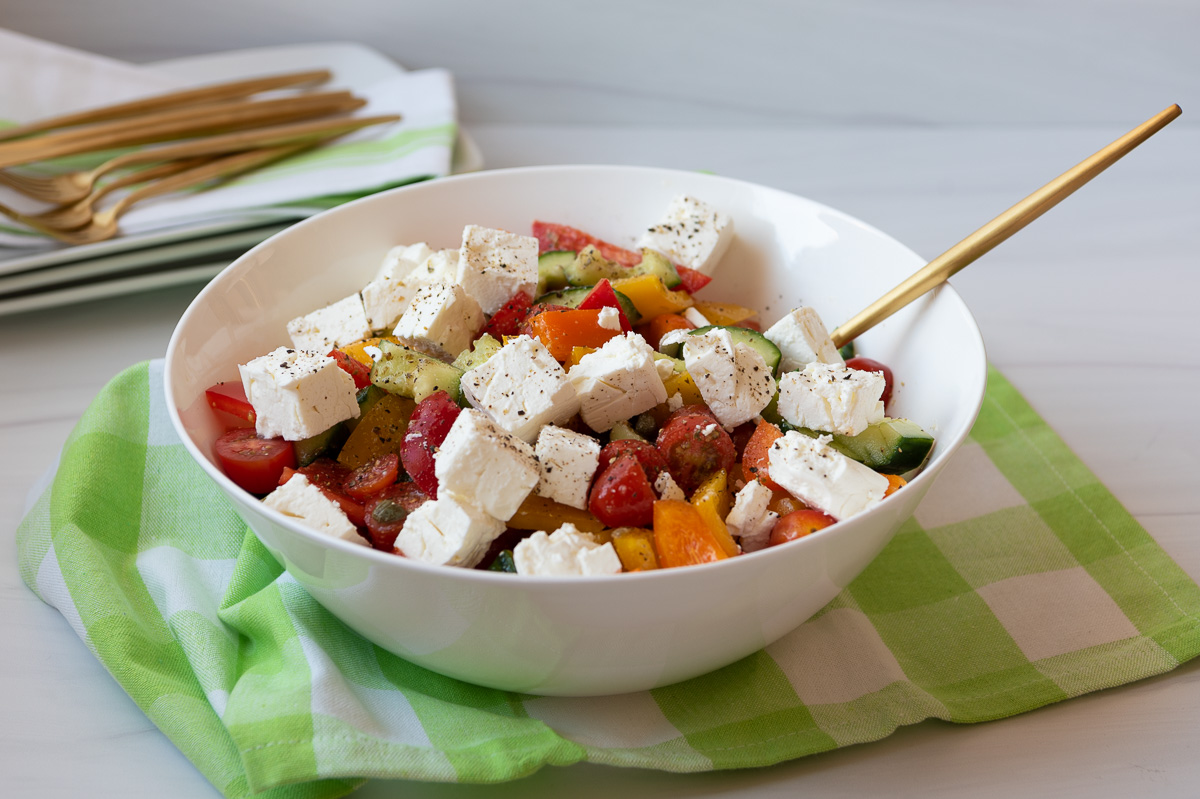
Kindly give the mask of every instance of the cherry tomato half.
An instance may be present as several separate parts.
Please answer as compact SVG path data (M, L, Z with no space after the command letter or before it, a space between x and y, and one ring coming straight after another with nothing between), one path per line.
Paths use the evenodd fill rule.
M359 361L341 350L335 349L327 354L334 359L339 367L354 379L356 390L364 388L371 384L370 375L370 367Z
M859 371L882 372L884 376L885 386L881 399L886 406L891 397L894 383L892 371L885 365L872 359L863 357L854 357L846 360L846 366Z
M352 498L364 502L396 482L399 474L400 463L398 454L386 453L372 459L352 472L343 482L343 491Z
M657 437L656 446L666 459L668 469L677 484L689 495L710 476L720 470L730 471L736 459L736 452L732 439L708 409L699 405L688 405L672 413L663 424Z
M368 538L374 548L389 552L393 550L395 539L403 527L409 514L429 499L413 482L406 482L389 485L365 505L365 525L368 532Z
M776 523L771 532L768 545L773 546L803 537L836 523L835 519L816 509L804 509L791 512L781 517Z
M635 456L628 453L619 455L599 474L592 488L589 500L589 511L608 527L649 527L653 522L653 510L655 502L655 495L645 472Z
M258 436L253 428L236 428L221 435L214 444L214 453L223 471L240 487L254 494L267 494L276 487L285 468L296 468L296 459L293 444L280 438L265 439Z
M401 450L400 457L404 468L419 488L432 499L437 499L437 481L435 470L434 454L441 445L461 410L446 391L439 391L430 395L417 404L409 423Z
M636 458L643 470L648 481L653 484L662 472L667 470L667 463L662 454L651 443L634 439L620 439L608 443L601 449L596 473L600 474L618 457L623 454L629 454Z
M205 394L210 407L217 411L227 414L241 426L249 425L253 426L256 421L256 413L246 397L244 389L240 382L223 382L215 385L206 390Z

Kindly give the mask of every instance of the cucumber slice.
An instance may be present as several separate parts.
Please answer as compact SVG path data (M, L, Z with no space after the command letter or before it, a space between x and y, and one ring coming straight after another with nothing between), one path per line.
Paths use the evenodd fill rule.
M844 345L839 349L839 353L844 360L848 360L856 356L856 347L854 341L850 341Z
M572 308L576 308L591 292L594 286L579 286L541 295L535 300L535 304L552 304ZM625 314L631 325L639 323L642 318L630 298L621 292L614 290L618 303Z
M883 474L902 474L922 466L933 448L936 439L911 420L886 418L880 422L872 425L856 436L833 434L830 445L839 452ZM793 428L810 437L816 437L827 434L801 428Z
M309 465L318 458L324 455L335 453L347 439L349 432L345 423L339 423L314 436L294 442L294 448L298 466L303 467Z
M434 358L402 345L383 340L380 345L383 355L371 368L371 380L373 384L384 390L402 397L408 397L418 402L439 390L447 391L454 400L462 404L460 381L463 371Z
M627 268L604 258L594 246L590 245L580 250L570 265L564 266L564 273L568 284L574 286L593 286L602 279L614 279L631 276Z
M644 437L640 435L625 421L618 421L610 431L610 441L624 440L629 439L641 441L647 441Z
M642 250L642 261L631 268L632 273L626 276L635 276L645 274L652 274L658 276L667 288L673 289L679 286L682 280L674 264L662 254L654 250L646 248Z
M568 284L565 272L566 267L574 263L576 255L573 251L565 250L545 252L538 257L538 270L539 276L537 292L539 294L564 287Z
M752 329L734 326L709 325L688 332L689 336L702 334L714 330L723 330L728 331L734 344L741 343L751 347L761 355L769 370L774 373L781 359L781 353L778 347L761 333Z
M451 365L464 373L483 364L502 347L502 343L489 334L485 334L474 342L472 346L465 350L456 357Z

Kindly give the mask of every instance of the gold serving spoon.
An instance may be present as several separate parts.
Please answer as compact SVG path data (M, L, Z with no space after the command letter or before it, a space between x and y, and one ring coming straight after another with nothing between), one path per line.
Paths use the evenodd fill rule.
M1181 114L1178 104L1169 107L1032 193L943 253L832 332L831 337L835 346L841 347L952 276L1017 232L1102 172Z

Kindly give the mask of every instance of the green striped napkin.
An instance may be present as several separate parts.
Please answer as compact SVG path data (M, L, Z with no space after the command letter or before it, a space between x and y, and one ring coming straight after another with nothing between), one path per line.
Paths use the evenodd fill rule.
M189 457L169 426L162 391L162 362L154 361L122 372L95 400L66 444L56 476L17 532L23 579L43 600L57 608L142 709L226 796L340 797L368 777L492 783L579 761L684 772L763 765L886 736L898 727L932 717L961 723L997 719L1081 694L1168 671L1200 651L1200 591L998 373L993 370L983 410L969 440L910 521L865 572L816 617L775 644L718 672L654 691L603 698L540 698L471 686L410 664L361 639L318 605L270 557Z

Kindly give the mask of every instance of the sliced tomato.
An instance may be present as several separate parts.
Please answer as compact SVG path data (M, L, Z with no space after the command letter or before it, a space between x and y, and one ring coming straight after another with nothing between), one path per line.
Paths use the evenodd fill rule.
M525 292L519 291L502 306L492 316L480 332L480 336L487 334L499 340L504 336L513 336L518 334L521 326L530 315L532 300Z
M781 429L775 425L765 421L761 421L754 430L746 444L743 454L743 473L746 480L758 479L765 486L775 491L784 491L781 487L769 477L769 451L771 446L775 441L783 436Z
M357 360L350 355L338 349L334 349L328 355L334 359L339 367L354 379L356 389L361 389L371 384L370 375L370 367Z
M646 474L635 456L625 453L613 460L596 479L589 498L589 509L594 516L608 527L642 527L652 525L655 495Z
M258 436L252 428L236 428L221 435L214 444L214 453L223 471L240 487L253 494L267 494L276 487L285 468L295 468L296 460L293 444L280 438L265 439Z
M409 514L429 499L414 482L405 482L389 485L365 505L365 526L368 532L368 538L374 548L386 551L393 551L395 540Z
M223 382L215 385L206 390L205 394L210 407L230 417L227 421L239 423L241 427L254 425L256 421L256 413L246 397L243 385L239 382Z
M397 481L399 475L400 463L399 456L394 453L387 453L374 458L352 472L343 483L343 491L355 500L366 501Z
M618 439L607 444L600 450L597 474L601 473L618 457L622 455L632 455L639 462L649 482L653 484L662 472L667 470L666 460L656 447L648 442L635 439Z
M675 481L689 496L710 476L721 470L728 472L736 461L736 451L731 438L708 409L700 405L686 405L670 415L663 424L657 437L656 446L667 461L668 469Z
M711 277L691 268L676 264L675 267L682 281L681 288L690 294L694 293L707 285L712 281Z
M611 307L616 309L618 313L622 332L627 333L633 330L632 326L623 309L618 301L616 293L609 280L605 278L600 280L578 305L576 309L583 310L600 309L606 307Z
M891 369L882 363L872 359L863 357L854 357L846 360L846 366L859 371L882 372L885 380L885 387L881 399L886 406L891 397L894 383Z
M791 512L781 517L776 523L771 532L768 545L773 546L803 537L836 523L835 519L816 509L804 509Z
M405 470L421 490L432 499L437 499L437 482L434 457L461 410L446 391L439 391L430 395L417 404L409 423L401 450L400 457Z
M595 246L605 259L619 263L625 266L632 266L640 263L642 259L640 254L603 241L580 230L561 224L533 221L532 232L539 242L539 254L559 250L578 252L588 245Z

